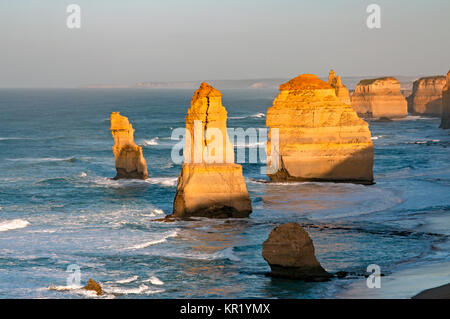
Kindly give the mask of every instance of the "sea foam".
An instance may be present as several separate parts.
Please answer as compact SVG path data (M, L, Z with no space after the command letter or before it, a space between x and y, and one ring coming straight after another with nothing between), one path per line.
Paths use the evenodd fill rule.
M12 219L14 220L0 222L0 232L5 231L23 228L27 227L30 223L26 220L20 219Z
M178 230L174 230L165 234L162 238L146 242L132 246L127 248L127 250L136 250L141 249L158 244L166 242L168 238L176 237L178 234Z

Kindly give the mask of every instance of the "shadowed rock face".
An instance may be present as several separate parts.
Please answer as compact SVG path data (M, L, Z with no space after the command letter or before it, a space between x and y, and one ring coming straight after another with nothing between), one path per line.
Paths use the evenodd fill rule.
M111 115L111 131L115 143L112 149L115 159L115 164L117 173L114 179L147 179L148 177L147 166L142 152L142 148L134 143L134 130L131 124L129 123L128 118L121 116L119 112L113 112Z
M385 117L386 118L399 118L407 116L407 101L401 93L400 84L396 78L389 77L375 79L363 80L358 83L351 98L352 106L359 116L370 118L370 117L377 118Z
M442 98L442 118L440 126L440 128L446 129L450 129L450 71L449 71L446 76L446 84L444 88L443 87Z
M271 275L275 277L280 277L310 281L327 281L331 276L320 264L317 260L314 253L314 246L312 241L307 232L297 223L288 223L277 227L272 230L268 238L263 244L263 249L262 253L263 257L269 264L272 270Z
M341 81L341 77L339 76L336 77L334 70L330 70L328 81L328 84L335 89L335 93L338 98L344 103L350 105L351 105L351 102L349 92L347 88L343 85Z
M277 171L268 173L269 178L273 181L328 181L365 183L369 184L373 182L373 145L368 125L363 119L359 118L351 106L340 101L336 96L334 88L314 75L304 74L280 86L280 92L268 110L266 124L270 129L267 147L267 154L271 157L276 157L278 152L279 165ZM278 151L275 145L276 141L272 136L274 129L278 129L279 135Z
M172 217L183 217L196 216L214 218L235 218L248 217L252 210L251 203L242 172L242 166L234 163L234 149L228 138L226 125L227 113L221 102L221 93L206 83L202 83L200 87L193 96L186 118L186 136L184 152L185 160L178 181L177 191L174 202ZM208 133L215 130L220 133L212 138L208 138ZM213 159L205 159L202 154L210 154L214 155ZM199 126L195 129L196 121L201 121Z
M440 116L442 112L442 92L443 88L446 84L446 78L443 76L434 76L430 77L424 77L414 81L413 86L413 90L412 94L409 98L408 105L409 112L415 115L419 115Z

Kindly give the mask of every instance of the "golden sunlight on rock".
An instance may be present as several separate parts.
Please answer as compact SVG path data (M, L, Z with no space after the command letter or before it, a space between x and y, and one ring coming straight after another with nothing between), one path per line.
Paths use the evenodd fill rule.
M335 89L336 96L344 103L350 105L351 105L351 102L349 92L347 88L343 85L341 81L341 77L339 76L336 77L334 70L330 70L329 74L328 83L329 85Z
M227 113L221 102L221 93L206 83L202 83L200 87L193 96L186 118L186 134L184 154L185 160L178 181L177 191L174 202L172 217L203 216L213 218L246 217L252 212L251 203L242 172L242 166L234 163L234 152L233 147L228 138L226 125Z
M352 106L359 116L370 118L399 118L407 116L407 101L401 93L399 81L392 77L384 77L382 78L361 80L356 87L351 99Z
M267 154L269 158L275 156L279 163L275 171L268 173L269 178L273 181L338 181L362 183L373 183L373 146L368 125L363 119L359 118L351 106L342 102L335 94L335 88L311 74L303 74L280 86L280 92L267 112L267 125L270 129L267 147ZM278 149L273 144L277 142L271 139L273 129L278 129L279 141Z
M113 112L111 115L111 130L114 141L113 152L115 159L115 164L117 173L114 179L144 179L148 178L147 165L142 152L142 148L134 143L134 130L127 117L122 116L119 112Z
M446 84L446 80L445 76L432 76L430 77L424 77L414 81L413 86L413 90L412 94L408 99L409 101L408 106L409 112L415 115L419 115L440 116L442 112L442 93L443 89Z

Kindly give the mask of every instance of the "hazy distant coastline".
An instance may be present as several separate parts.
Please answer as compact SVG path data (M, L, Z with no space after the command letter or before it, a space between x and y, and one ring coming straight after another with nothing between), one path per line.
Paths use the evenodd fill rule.
M196 81L188 81L148 82L139 82L132 84L92 84L79 86L79 88L98 89L113 89L132 88L155 89L196 89L204 81L200 80ZM221 89L278 89L280 84L287 82L290 78L273 78L265 79L258 78L254 79L228 80L209 80L205 81L212 85ZM342 77L342 82L352 91L361 79L375 78L376 76L346 76ZM412 82L421 76L394 76L399 80L402 90L412 90ZM320 77L321 80L327 81L328 76Z

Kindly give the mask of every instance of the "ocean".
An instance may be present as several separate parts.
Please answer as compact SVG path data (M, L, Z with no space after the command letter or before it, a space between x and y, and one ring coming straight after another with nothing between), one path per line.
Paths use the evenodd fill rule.
M450 282L450 131L438 129L440 119L415 116L389 122L369 122L375 148L374 173L376 184L368 186L338 183L266 183L267 179L261 172L261 163L243 163L243 171L252 202L253 212L248 219L215 220L199 218L192 221L161 222L157 220L172 212L172 205L181 165L171 162L171 148L180 141L171 139L172 130L184 126L184 119L194 90L174 89L1 89L0 94L0 298L409 298L422 290ZM269 266L261 256L262 244L272 229L279 224L296 221L306 228L313 240L318 261L330 272L346 271L347 277L320 283L309 283L268 277ZM128 117L135 129L135 142L143 148L150 175L149 180L112 180L115 172L109 116L115 110ZM224 89L223 104L228 110L228 128L265 128L265 115L278 91L268 89ZM98 297L76 287L67 287L67 280L72 274L67 268L77 267L83 286L91 277L102 285L106 295ZM367 288L367 267L370 263L378 265L382 271L381 288ZM237 146L250 149L259 145L248 144Z

